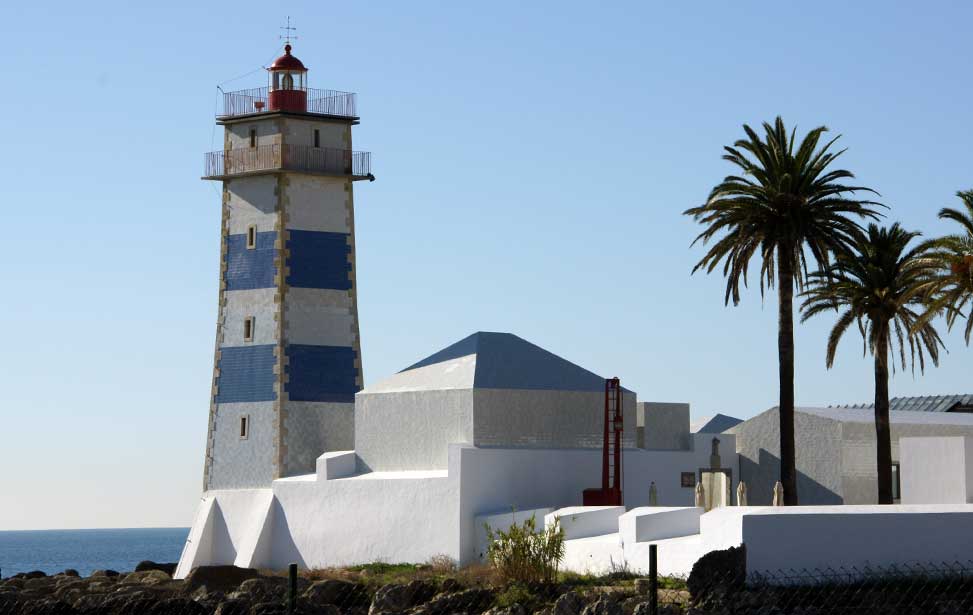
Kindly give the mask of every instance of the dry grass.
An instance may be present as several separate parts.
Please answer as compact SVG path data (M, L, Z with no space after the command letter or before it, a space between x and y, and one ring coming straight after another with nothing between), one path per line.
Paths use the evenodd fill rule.
M404 584L417 580L422 580L440 583L447 579L453 579L461 587L479 587L496 585L497 580L495 572L490 566L479 564L459 568L453 560L446 556L435 556L424 564L390 564L381 562L357 566L320 568L300 571L300 576L311 581L317 581L333 579L356 583L375 588L389 583ZM281 573L272 572L276 575Z
M431 558L425 563L433 573L437 575L445 575L455 573L457 569L457 563L450 556L443 554L431 556Z

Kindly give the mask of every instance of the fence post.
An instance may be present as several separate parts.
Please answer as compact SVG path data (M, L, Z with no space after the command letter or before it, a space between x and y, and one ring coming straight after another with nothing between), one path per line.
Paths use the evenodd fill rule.
M296 612L297 579L298 565L295 563L290 563L288 569L288 581L287 602L286 606L288 614L292 615Z
M650 545L649 562L650 597L649 595L650 615L658 615L658 579L657 544Z

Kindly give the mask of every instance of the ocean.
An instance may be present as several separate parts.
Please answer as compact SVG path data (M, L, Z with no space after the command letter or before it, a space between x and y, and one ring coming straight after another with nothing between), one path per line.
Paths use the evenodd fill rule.
M0 576L6 578L16 573L37 570L52 574L71 568L76 569L83 577L98 569L111 569L121 572L133 570L137 563L144 560L159 562L176 562L179 558L190 528L150 528L143 529L36 530L20 531L0 531Z

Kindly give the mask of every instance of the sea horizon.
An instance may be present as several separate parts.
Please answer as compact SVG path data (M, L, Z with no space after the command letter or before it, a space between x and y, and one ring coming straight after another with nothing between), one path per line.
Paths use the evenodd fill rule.
M162 563L177 562L190 529L186 527L153 527L146 528L25 529L21 530L0 530L0 578L6 578L18 573L38 570L50 575L69 569L77 570L84 577L99 569L122 572L131 571L140 561L149 560Z
M189 530L191 526L145 526L141 527L97 527L75 528L42 528L20 529L0 529L0 533L29 532L52 532L67 531L71 532L76 531L94 531L117 530L173 530L182 529Z

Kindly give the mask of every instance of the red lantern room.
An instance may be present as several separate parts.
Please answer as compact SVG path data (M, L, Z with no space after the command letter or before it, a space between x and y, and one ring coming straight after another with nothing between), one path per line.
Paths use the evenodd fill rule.
M284 46L285 54L277 58L268 69L270 82L269 87L269 111L279 111L307 112L307 85L306 81L307 69L300 60L291 54L292 46L288 43Z

